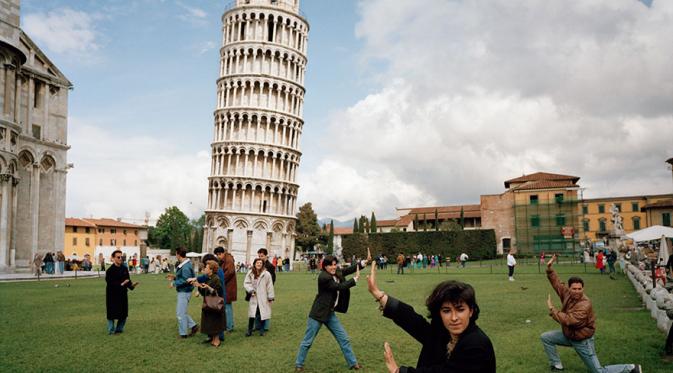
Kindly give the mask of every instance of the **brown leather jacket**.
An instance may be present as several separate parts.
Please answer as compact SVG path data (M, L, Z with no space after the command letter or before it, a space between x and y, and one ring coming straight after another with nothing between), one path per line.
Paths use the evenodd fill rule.
M595 332L595 316L593 312L591 300L584 294L577 301L570 296L570 288L560 281L556 272L549 267L546 271L550 283L560 298L562 305L561 310L553 309L550 312L550 316L559 323L562 327L563 334L569 339L577 341L592 337Z
M222 263L222 268L224 272L225 285L226 289L226 303L231 303L237 301L237 282L235 266L234 259L232 255L227 252Z

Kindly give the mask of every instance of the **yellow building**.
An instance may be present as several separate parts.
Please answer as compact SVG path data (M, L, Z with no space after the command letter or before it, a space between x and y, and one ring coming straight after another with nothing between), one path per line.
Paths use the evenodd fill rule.
M67 258L76 253L78 258L82 259L86 253L93 257L96 245L96 225L83 219L71 218L65 218L65 231L64 254Z
M628 233L654 225L664 225L671 226L671 213L673 209L673 194L665 194L661 195L654 195L632 196L585 199L580 205L580 212L582 224L582 239L587 239L594 241L604 239L613 228L611 209L612 203L616 206L622 218L624 231Z

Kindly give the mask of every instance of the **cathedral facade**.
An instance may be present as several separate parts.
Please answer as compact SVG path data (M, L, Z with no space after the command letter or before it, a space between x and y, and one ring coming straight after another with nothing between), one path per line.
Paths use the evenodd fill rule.
M299 0L236 0L223 15L223 39L220 51L220 71L217 83L217 105L214 114L211 171L208 182L209 188L203 251L211 251L216 246L227 247L238 262L250 263L259 248L266 248L271 256L294 257L296 199L299 187L295 181L301 155L299 144L303 126L304 78L309 24L299 10Z
M64 236L65 194L67 168L67 112L68 92L73 86L68 80L20 28L20 0L0 0L0 273L30 267L34 254L63 249Z

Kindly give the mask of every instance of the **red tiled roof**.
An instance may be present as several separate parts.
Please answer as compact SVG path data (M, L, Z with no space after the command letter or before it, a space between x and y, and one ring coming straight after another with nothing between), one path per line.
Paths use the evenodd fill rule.
M469 211L480 211L480 204L472 204L470 205L459 205L443 206L427 207L423 207L411 208L409 213L410 215L419 214L419 215L425 213L434 215L435 211L439 213L445 213L460 212L461 208L463 209L466 214ZM397 209L400 210L405 210L403 209Z
M511 188L514 190L522 190L545 189L553 189L562 188L579 187L576 183L570 180L552 181L554 180L542 180L538 181L530 181Z
M391 220L377 220L377 227L390 227L395 226L399 219L395 219Z
M77 218L65 218L65 226L90 227L95 229L96 225L90 222Z
M334 233L335 235L339 235L352 234L353 232L353 228L351 227L335 227L334 229Z
M111 227L130 228L141 229L145 229L146 227L118 221L114 219L105 218L99 219L95 219L82 219L88 222L95 224L97 226Z
M400 227L407 227L413 220L413 216L409 215L405 215L398 220L395 226Z
M544 172L537 172L532 174L519 177L508 180L504 182L505 188L509 188L511 183L522 183L530 181L570 181L573 183L577 183L580 178L576 176L565 175L548 173Z

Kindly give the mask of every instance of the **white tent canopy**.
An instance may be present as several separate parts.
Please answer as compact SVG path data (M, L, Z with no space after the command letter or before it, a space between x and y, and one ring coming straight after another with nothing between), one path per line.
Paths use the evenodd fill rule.
M655 225L650 227L633 232L625 236L637 242L659 240L663 237L673 238L673 228L659 225Z
M204 255L204 253L190 252L189 251L186 255L187 258L195 258L200 257Z
M661 239L659 254L658 257L658 261L661 260L665 263L667 262L669 255L669 250L666 238L663 235Z

